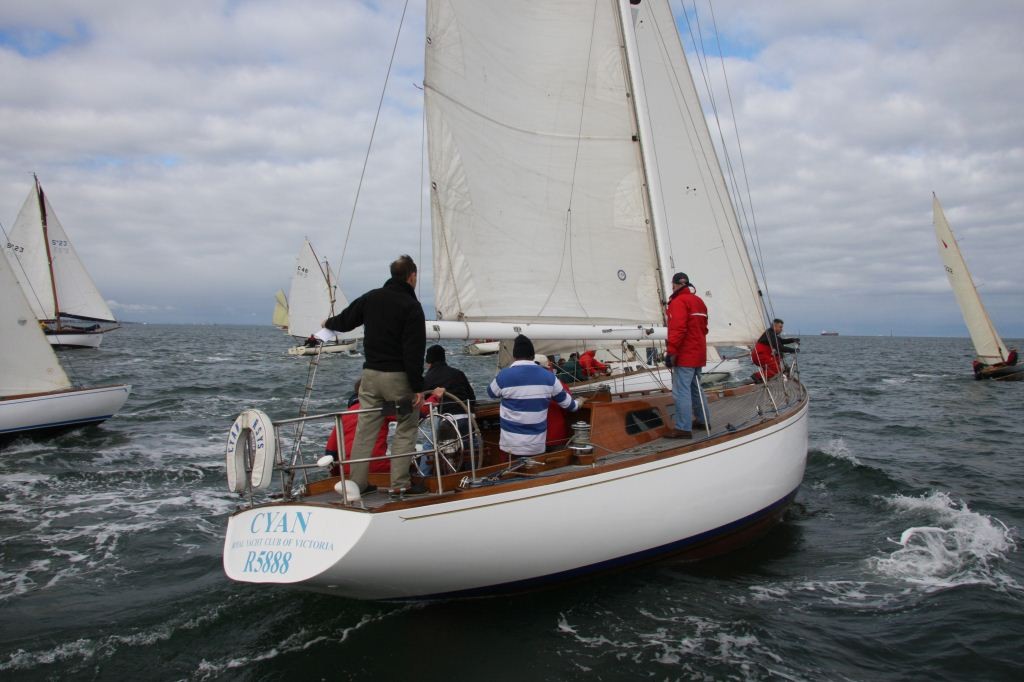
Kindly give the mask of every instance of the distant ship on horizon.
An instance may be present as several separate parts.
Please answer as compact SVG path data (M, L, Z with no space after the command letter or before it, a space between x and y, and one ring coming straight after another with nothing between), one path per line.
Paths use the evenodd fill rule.
M838 336L839 332L838 331L830 330L822 330L820 334L822 336Z

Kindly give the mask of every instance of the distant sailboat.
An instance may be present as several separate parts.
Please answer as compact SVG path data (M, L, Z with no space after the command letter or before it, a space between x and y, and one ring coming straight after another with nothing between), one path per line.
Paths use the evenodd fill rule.
M362 329L342 336L321 328L321 322L347 306L348 302L338 288L328 263L320 261L308 240L304 240L297 259L288 299L287 319L287 331L289 335L304 341L314 335L320 343L319 352L355 354ZM302 345L289 349L289 355L307 355L316 353L319 347Z
M114 385L89 388L73 388L56 355L48 344L25 295L11 263L5 258L0 258L0 444L21 435L68 429L87 424L100 422L114 415L126 401L131 387L127 385Z
M37 177L33 175L34 184L19 213L6 243L5 253L14 271L20 275L19 280L27 300L37 320L44 325L44 331L50 344L59 347L99 347L103 333L118 328L116 319L83 264L45 194Z
M985 309L958 245L937 196L933 192L933 217L939 254L963 316L978 358L973 363L975 379L1017 380L1024 380L1024 366L1017 365L1017 350L1007 349Z
M283 290L278 290L275 295L275 304L272 319L272 324L278 328L287 331L289 324L289 317L288 302Z

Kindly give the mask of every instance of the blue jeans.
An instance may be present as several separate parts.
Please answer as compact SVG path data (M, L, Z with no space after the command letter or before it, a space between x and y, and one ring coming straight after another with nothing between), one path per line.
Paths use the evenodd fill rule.
M700 385L701 367L677 367L672 367L672 390L675 406L674 427L679 430L691 431L695 415L701 421L707 422L708 418L708 412L707 403Z

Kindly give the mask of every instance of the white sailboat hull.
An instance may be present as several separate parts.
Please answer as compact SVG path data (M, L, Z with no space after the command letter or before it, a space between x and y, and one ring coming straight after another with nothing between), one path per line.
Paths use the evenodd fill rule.
M85 333L66 333L62 332L46 334L46 338L50 345L55 347L96 348L100 346L103 339L103 332Z
M464 347L465 352L470 355L486 355L498 353L500 348L500 341L481 341L468 344Z
M313 590L364 599L400 599L461 596L528 588L671 553L701 554L704 547L738 545L753 528L777 520L800 485L806 462L808 423L806 402L799 410L765 428L689 452L651 462L534 487L474 497L456 495L447 503L371 513L356 509L302 503L256 507L236 513L229 520L223 555L224 570L231 579L245 582L290 584Z
M19 396L0 398L0 438L7 438L28 433L63 429L105 421L121 409L132 388L128 385L113 385L101 387L65 390Z
M354 340L350 342L334 344L325 344L319 347L296 346L289 349L287 354L295 356L306 356L315 355L318 351L323 354L342 354L354 357L362 357L357 353L358 345L358 340Z

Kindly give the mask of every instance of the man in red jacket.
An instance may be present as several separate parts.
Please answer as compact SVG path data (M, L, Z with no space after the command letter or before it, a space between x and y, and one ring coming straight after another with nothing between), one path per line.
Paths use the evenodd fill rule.
M708 331L708 317L706 305L697 294L686 273L675 273L672 279L672 292L667 308L667 343L666 366L672 368L673 395L675 404L674 426L665 436L673 438L692 438L692 430L694 426L706 428L709 421L707 403L700 384L701 369L707 363L706 338Z

